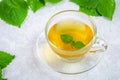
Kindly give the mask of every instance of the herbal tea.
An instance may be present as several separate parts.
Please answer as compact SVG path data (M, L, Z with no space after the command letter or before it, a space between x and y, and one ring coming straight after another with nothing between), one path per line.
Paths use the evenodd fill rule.
M96 27L93 21L90 16L87 15L82 12L74 10L64 10L66 11L62 11L55 14L49 19L46 25L45 31L45 35L47 42L40 39L42 44L39 45L41 45L40 47L41 49L39 53L43 53L44 54L43 58L44 57L50 67L54 69L56 71L61 72L59 73L72 74L81 73L89 70L95 66L100 60L102 58L103 54L99 52L103 52L106 50L107 46L104 40L99 38L100 37L96 37L97 31Z
M67 50L74 50L79 49L83 47L89 43L93 37L93 33L91 29L88 25L76 20L64 20L62 21L61 21L53 25L49 31L48 36L49 39L56 47Z
M80 49L84 47L91 41L93 37L93 33L91 28L86 24L83 23L83 22L76 20L63 20L53 25L50 29L48 33L48 37L49 39L52 43L53 44L57 47L55 48L60 48L62 50L72 51L72 52L76 50ZM69 54L71 53L61 51L56 49L52 47L53 51L54 51L59 55L65 58L67 58L71 59L79 57L86 53L89 49L90 47L84 51L82 52L74 52L74 54Z

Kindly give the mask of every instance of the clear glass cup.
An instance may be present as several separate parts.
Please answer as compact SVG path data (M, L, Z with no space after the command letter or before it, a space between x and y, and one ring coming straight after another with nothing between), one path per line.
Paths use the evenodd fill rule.
M95 66L100 60L103 54L103 53L100 52L104 52L107 48L107 46L104 40L96 36L97 30L95 25L93 21L90 17L91 16L89 16L84 13L74 10L65 10L67 11L62 11L55 14L51 17L47 23L45 30L46 43L47 44L41 47L44 49L42 53L43 53L46 61L49 66L56 71L63 73L70 74L74 74L84 72L89 70ZM51 27L55 24L63 20L65 20L66 19L73 19L78 20L88 25L91 29L93 33L93 37L91 41L84 47L80 49L76 50L64 50L57 47L50 41L48 37L48 33Z

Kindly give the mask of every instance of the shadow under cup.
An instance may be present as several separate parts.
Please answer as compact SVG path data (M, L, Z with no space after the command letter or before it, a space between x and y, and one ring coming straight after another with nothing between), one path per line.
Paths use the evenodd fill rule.
M83 55L89 52L92 46L95 42L96 38L96 28L93 22L89 16L81 12L76 11L72 10L66 10L68 11L64 11L57 13L50 18L46 26L46 33L45 31L46 35L47 41L52 50L58 55L62 58L64 59L73 60L81 58ZM88 25L91 29L93 33L93 37L89 43L84 47L80 49L74 50L65 50L61 49L56 46L50 41L48 37L48 33L51 27L55 24L63 20L67 20L65 19L70 20L70 19L73 20L71 19L76 20L82 22Z

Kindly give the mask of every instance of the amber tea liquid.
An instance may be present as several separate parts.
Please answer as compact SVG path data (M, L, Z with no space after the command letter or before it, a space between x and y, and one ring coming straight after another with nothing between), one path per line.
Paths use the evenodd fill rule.
M48 33L47 36L48 34L48 39L50 40L53 45L62 50L66 50L64 51L66 52L62 51L64 52L58 50L54 48L52 48L56 53L57 54L62 57L65 58L72 59L77 58L81 56L87 52L89 50L85 49L87 50L82 52L75 51L78 49L76 49L69 44L67 44L63 43L63 42L60 37L61 34L67 34L71 36L72 36L75 41L82 41L80 42L84 43L85 46L92 40L93 36L93 32L91 28L86 24L80 21L76 20L69 19L67 20L63 20L55 24L50 28ZM74 52L72 54L66 51L69 51Z

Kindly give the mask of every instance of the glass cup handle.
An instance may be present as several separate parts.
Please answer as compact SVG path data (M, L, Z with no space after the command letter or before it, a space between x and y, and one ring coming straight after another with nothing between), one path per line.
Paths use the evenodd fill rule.
M107 46L106 42L102 39L98 37L97 37L95 42L90 50L91 53L103 52L106 51L108 46Z

